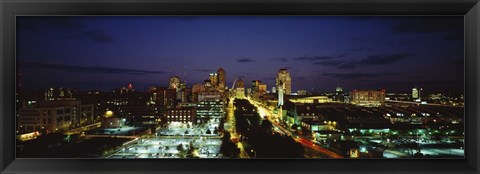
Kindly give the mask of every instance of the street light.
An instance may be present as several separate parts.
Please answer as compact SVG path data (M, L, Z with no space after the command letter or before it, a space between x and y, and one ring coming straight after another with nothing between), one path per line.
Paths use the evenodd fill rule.
M252 148L251 151L253 154L254 152L254 158L256 158L256 150L255 152Z

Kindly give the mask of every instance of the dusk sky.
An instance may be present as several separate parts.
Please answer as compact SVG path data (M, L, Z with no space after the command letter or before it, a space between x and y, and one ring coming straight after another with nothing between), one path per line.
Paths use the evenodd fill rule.
M291 75L293 91L304 89L311 91L334 91L336 86L342 86L346 92L355 89L375 89L384 88L389 92L411 92L411 87L422 87L427 92L462 92L464 87L464 16L437 17L393 16L361 16L357 17L341 16L147 16L72 16L70 17L17 17L17 63L21 77L22 86L27 89L36 89L50 87L65 87L69 88L111 90L132 83L137 90L146 91L149 86L166 86L170 76L175 75L186 78L188 86L207 79L210 72L214 72L220 67L226 70L229 89L237 76L245 76L249 88L251 80L260 80L267 84L269 91L275 82L275 76L280 68L287 68Z

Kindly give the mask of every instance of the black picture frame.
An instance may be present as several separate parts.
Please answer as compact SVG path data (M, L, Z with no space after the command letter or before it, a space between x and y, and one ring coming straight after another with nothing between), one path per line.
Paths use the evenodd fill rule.
M1 173L160 173L391 173L459 173L468 174L479 173L480 160L479 129L479 78L478 73L480 53L479 49L480 37L480 4L478 0L325 0L202 0L104 0L0 0L1 20L0 24L1 52L0 89L0 167ZM465 21L465 122L466 126L465 141L465 159L346 159L310 160L296 159L280 159L276 160L266 159L245 160L241 159L159 159L22 159L15 159L15 19L15 15L465 15Z

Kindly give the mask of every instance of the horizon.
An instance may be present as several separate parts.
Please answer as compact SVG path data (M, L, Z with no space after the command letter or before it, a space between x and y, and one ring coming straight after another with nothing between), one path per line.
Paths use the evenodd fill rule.
M229 89L236 77L243 76L246 80L246 86L251 86L251 80L260 80L267 85L269 91L274 84L276 74L280 68L287 68L292 77L292 93L302 89L312 92L329 92L340 86L346 91L357 89L386 89L386 91L409 93L413 87L421 87L427 92L464 93L464 60L463 16L280 16L147 16L137 17L115 16L33 17L17 17L17 64L23 89L36 89L58 87L85 89L96 89L106 91L132 84L140 91L145 91L151 86L167 86L169 76L177 75L186 80L189 87L208 78L208 74L222 67L226 70L227 85Z

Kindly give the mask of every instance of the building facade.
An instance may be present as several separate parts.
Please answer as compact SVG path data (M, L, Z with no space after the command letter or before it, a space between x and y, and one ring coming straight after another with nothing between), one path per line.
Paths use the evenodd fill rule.
M69 130L73 128L89 124L93 122L94 116L94 110L93 105L82 105L80 101L40 101L36 106L20 108L19 110L18 125L19 126L17 130L24 133L37 131L44 132L61 132Z
M223 68L219 68L217 71L218 88L219 93L220 92L224 92L226 88L226 73L224 69Z
M283 88L283 90L286 95L290 95L292 91L291 85L292 81L290 74L287 70L288 69L281 68L283 69L280 69L277 75L276 80L276 88L279 92L281 90L278 88Z
M225 110L225 101L221 93L217 92L213 93L208 93L206 92L199 95L199 101L197 105L196 112L196 123L208 123L209 121L218 122L219 122L224 119L226 111Z
M190 108L175 108L167 110L164 115L164 119L169 123L173 122L190 123L195 123L196 115L196 110L192 107L188 107Z
M373 107L385 106L385 98L386 94L385 89L380 89L382 90L357 90L351 91L350 95L351 99L350 102L355 105Z

